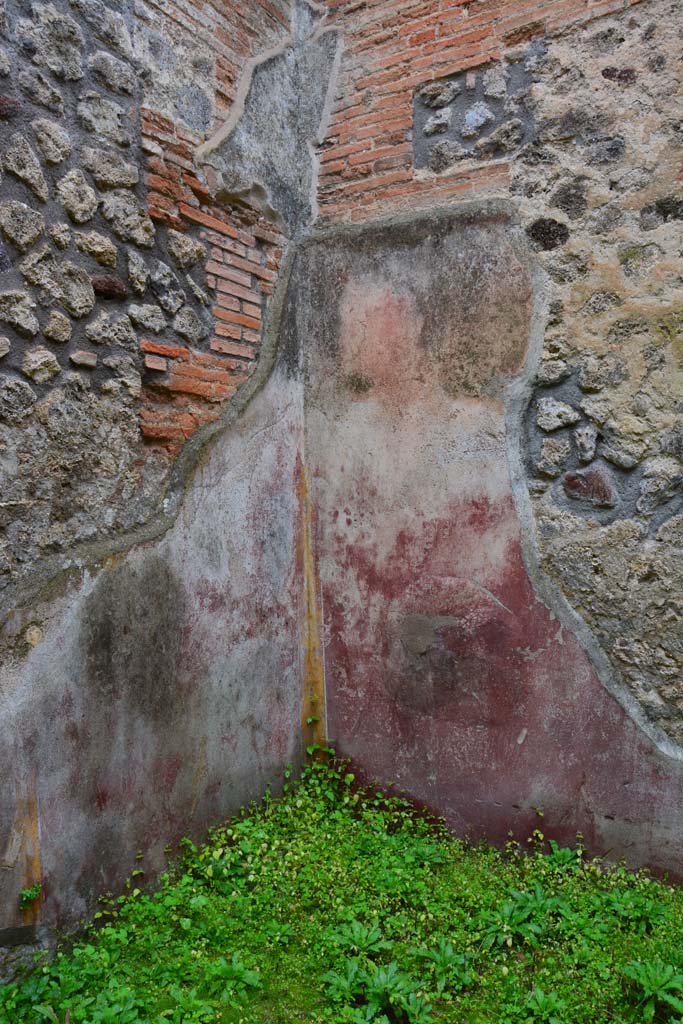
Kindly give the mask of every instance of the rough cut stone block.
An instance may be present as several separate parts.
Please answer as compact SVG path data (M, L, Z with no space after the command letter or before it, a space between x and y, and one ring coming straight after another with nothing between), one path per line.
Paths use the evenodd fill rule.
M28 43L33 53L32 59L35 64L49 69L57 78L67 81L77 81L83 77L82 58L85 42L80 26L70 15L59 12L53 4L36 4L32 6L32 21L22 19L18 26L19 35L23 43Z
M64 344L70 340L72 331L71 323L68 317L57 311L53 311L50 315L49 319L43 330L44 336L55 343Z
M129 241L146 248L151 248L154 243L155 235L155 229L153 223L144 209L133 195L127 192L116 191L106 195L102 203L102 212L104 216L110 223L115 234L124 241Z
M29 294L19 291L9 291L0 294L0 321L8 324L13 327L21 334L31 337L37 334L39 330L39 324L34 312L36 304Z
M618 501L618 493L612 475L606 467L603 466L567 474L563 479L563 488L568 497L599 507L609 508L615 506Z
M550 432L577 423L581 417L578 411L566 403L558 401L552 398L545 397L539 399L536 420L538 426L542 431Z
M14 244L20 251L27 251L41 236L45 227L45 221L43 216L39 211L33 210L25 204L14 200L9 200L0 204L0 228L8 240Z
M98 358L95 353L85 350L76 350L70 354L69 358L71 363L77 366L90 369L93 369L97 366Z
M11 137L9 145L3 156L3 163L4 169L24 182L42 202L46 202L49 195L48 186L36 155L27 141L21 134L17 133Z
M99 204L99 200L96 193L88 183L80 169L74 169L59 181L56 187L58 196L69 217L76 223L81 224L87 222L94 216Z
M22 365L22 372L36 383L45 383L57 375L60 371L59 363L54 354L44 347L40 347L26 353Z
M75 243L77 248L91 257L102 266L115 268L117 260L117 248L108 238L94 231L88 232L76 232Z
M62 126L46 118L38 118L33 121L31 126L36 137L37 144L46 162L55 165L61 163L71 155L72 146L69 134Z

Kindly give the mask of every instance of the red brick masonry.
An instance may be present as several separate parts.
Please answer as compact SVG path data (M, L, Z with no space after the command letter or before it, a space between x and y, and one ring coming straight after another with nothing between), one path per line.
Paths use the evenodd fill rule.
M344 37L344 57L331 122L321 154L319 199L321 219L337 222L365 220L386 209L434 205L469 194L499 194L506 191L510 166L504 161L469 167L438 177L415 174L412 157L412 103L414 91L426 82L500 59L505 52L538 36L557 34L568 26L635 6L642 0L326 0L332 22L338 25Z
M208 248L207 281L213 303L214 329L209 352L146 339L141 342L147 372L141 401L140 422L145 440L175 447L189 437L201 426L218 418L224 404L249 377L258 359L266 298L272 291L282 253L282 236L250 211L240 212L213 205L207 190L195 174L193 153L202 140L150 110L143 110L143 130L147 160L148 208L153 221L183 232L199 229L199 236Z

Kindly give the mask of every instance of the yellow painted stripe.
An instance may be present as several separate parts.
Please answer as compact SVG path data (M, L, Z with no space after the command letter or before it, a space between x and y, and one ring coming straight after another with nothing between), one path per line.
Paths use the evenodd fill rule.
M299 545L299 565L303 590L302 640L303 658L303 688L302 729L305 747L315 745L326 747L326 715L325 704L324 659L322 644L322 612L319 582L317 576L314 547L315 519L306 470L300 459L297 468L297 482L300 530Z

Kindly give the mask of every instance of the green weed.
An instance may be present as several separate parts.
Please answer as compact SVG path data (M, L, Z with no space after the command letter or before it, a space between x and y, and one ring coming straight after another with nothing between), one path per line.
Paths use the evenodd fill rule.
M143 891L138 871L123 896L103 900L94 921L76 943L70 942L49 961L43 957L24 979L0 989L0 1024L329 1024L632 1024L681 1024L683 1020L683 892L648 876L587 858L580 839L575 848L562 847L536 830L525 854L512 842L504 852L464 843L402 801L359 787L347 765L316 760L297 782L288 771L281 799L270 796L210 833L204 845L183 841L173 866L150 891ZM314 748L316 759L330 752Z

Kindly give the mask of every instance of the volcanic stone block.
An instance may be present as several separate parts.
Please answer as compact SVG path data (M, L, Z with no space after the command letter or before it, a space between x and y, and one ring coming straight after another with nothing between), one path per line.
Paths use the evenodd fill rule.
M22 363L22 372L36 383L46 383L61 372L59 363L54 354L44 347L39 347L26 353Z
M6 376L0 376L0 421L13 425L18 424L29 415L36 401L36 395L26 382Z
M80 169L73 169L57 183L57 194L64 208L74 223L82 224L93 218L99 204L98 196L88 183Z
M31 337L39 332L39 324L34 312L36 304L28 293L16 290L0 293L0 321L8 324L13 327L21 334Z
M117 260L117 249L110 239L94 231L89 232L76 232L75 239L76 248L90 256L97 262L103 266L115 268Z
M21 71L16 78L20 89L31 101L59 115L64 113L64 103L61 94L40 71Z
M102 212L104 216L110 223L115 234L124 241L129 241L146 248L152 248L155 238L155 228L146 211L131 193L122 191L115 191L106 195L102 203Z
M49 69L57 78L67 81L77 81L83 77L82 58L85 42L80 26L70 15L61 12L52 4L34 3L31 9L33 21L21 20L18 26L18 34L23 47L32 53L32 59L35 64Z
M60 273L62 285L62 294L60 300L65 309L75 318L82 318L91 312L95 304L95 294L89 276L86 271L70 262L66 262L61 266Z
M65 344L70 340L72 331L71 321L63 314L57 311L53 311L50 315L48 322L43 328L43 333L46 338L58 344Z
M20 251L25 251L41 237L45 227L45 221L43 215L38 211L33 210L25 204L12 199L0 204L0 227L8 240L14 244Z
M538 403L536 422L540 429L547 432L551 432L578 422L581 417L579 412L568 404L549 397L542 397Z
M131 136L127 126L126 110L117 103L104 97L94 91L89 91L83 94L77 105L77 112L78 118L83 128L97 137L109 140L119 145L127 147L131 142Z
M112 91L122 94L132 95L135 91L137 81L135 73L130 66L112 55L104 51L97 51L88 58L88 64L98 80Z
M42 202L46 202L49 195L48 186L36 155L27 141L21 134L15 133L11 138L3 157L3 165L6 171L14 175L26 184Z
M562 483L565 492L568 497L578 501L586 502L591 505L602 508L612 508L618 503L618 492L612 475L607 467L600 466L592 469L565 474Z
M103 310L93 321L86 326L85 331L86 337L95 344L110 345L117 345L133 349L137 349L137 336L128 316L107 315Z
M139 182L139 172L137 166L125 160L121 154L114 151L91 147L84 147L82 155L83 166L92 173L95 181L99 188L104 189L133 187Z

